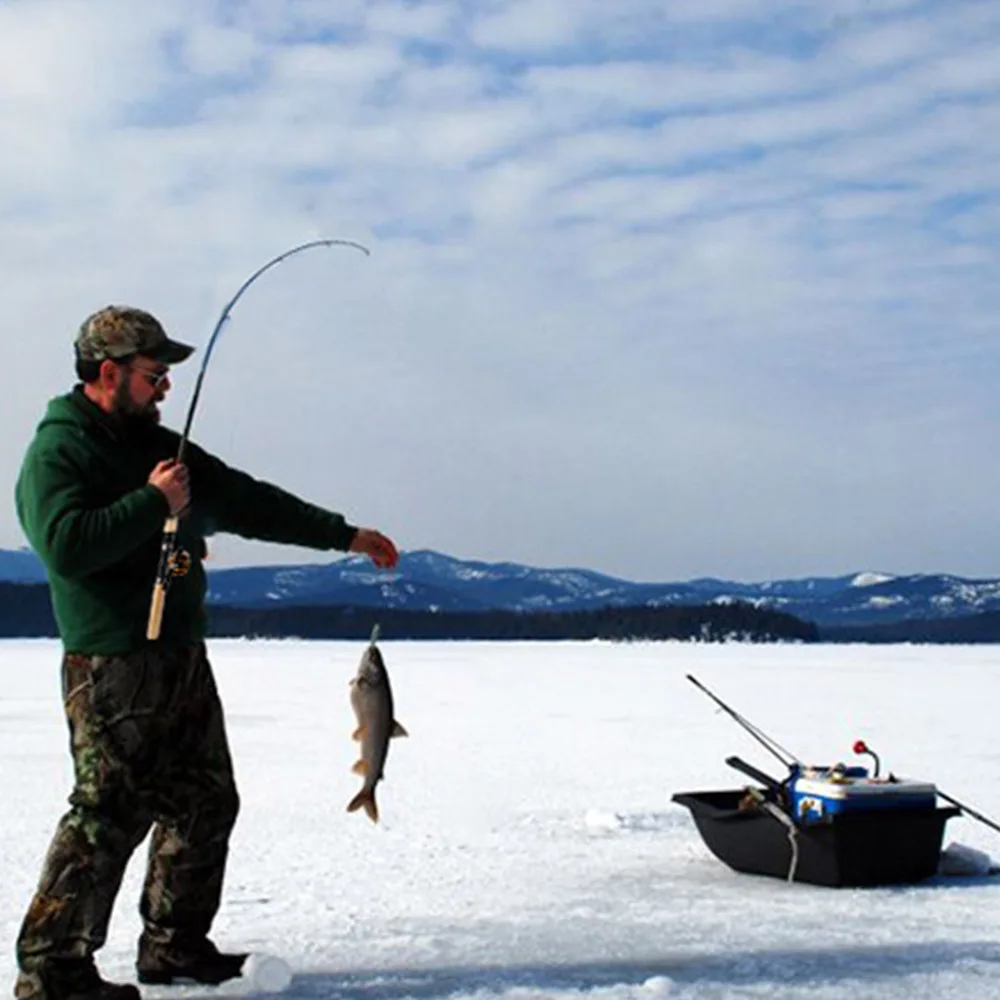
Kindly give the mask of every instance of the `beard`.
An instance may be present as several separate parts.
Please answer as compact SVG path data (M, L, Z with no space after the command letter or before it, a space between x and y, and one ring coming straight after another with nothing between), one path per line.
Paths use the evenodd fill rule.
M128 426L135 428L146 428L160 424L160 413L157 405L161 398L157 396L145 404L138 403L131 394L129 383L125 381L118 386L113 399L114 413Z

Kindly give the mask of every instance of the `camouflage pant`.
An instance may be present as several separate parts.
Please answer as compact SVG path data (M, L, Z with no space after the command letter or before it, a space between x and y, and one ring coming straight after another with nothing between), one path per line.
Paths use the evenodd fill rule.
M47 855L37 891L24 920L17 944L18 965L27 973L47 957L88 957L104 943L114 901L130 856L153 827L140 910L148 937L166 943L177 935L206 936L219 905L229 838L239 808L221 705L203 645L114 656L66 654L62 666L63 691L76 778L68 812L62 817Z

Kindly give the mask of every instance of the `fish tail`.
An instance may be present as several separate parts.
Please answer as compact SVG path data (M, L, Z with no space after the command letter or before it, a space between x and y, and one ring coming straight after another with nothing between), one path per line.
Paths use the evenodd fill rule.
M363 807L365 812L373 822L378 822L378 811L374 789L368 789L362 788L360 792L351 800L347 807L347 812L353 812Z

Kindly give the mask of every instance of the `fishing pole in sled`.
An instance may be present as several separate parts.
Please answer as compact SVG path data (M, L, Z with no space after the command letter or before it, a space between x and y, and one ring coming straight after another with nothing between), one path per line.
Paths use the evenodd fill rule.
M864 886L916 883L937 873L945 823L963 812L1000 833L1000 825L941 791L932 783L889 775L880 778L881 761L862 739L853 743L854 754L872 757L874 771L840 762L829 766L809 766L724 702L695 677L686 677L784 766L788 773L780 780L736 756L726 757L726 764L764 786L676 793L672 800L688 808L706 845L718 859L736 871L828 886ZM939 808L937 797L951 804Z

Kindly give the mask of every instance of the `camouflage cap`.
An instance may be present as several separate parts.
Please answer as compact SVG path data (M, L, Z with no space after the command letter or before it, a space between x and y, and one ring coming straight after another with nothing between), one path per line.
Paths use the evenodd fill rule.
M136 354L141 354L167 365L182 362L193 353L194 347L170 339L157 319L145 311L125 306L107 306L88 317L81 326L74 345L79 359L95 361L124 358Z

